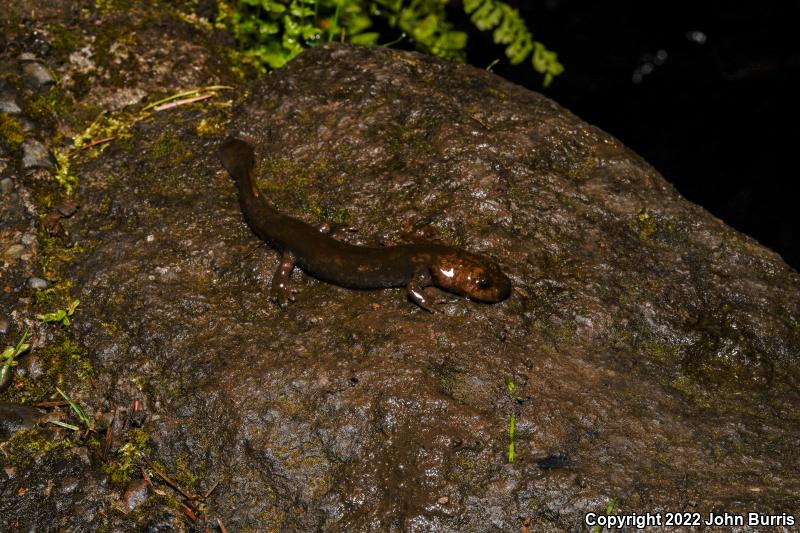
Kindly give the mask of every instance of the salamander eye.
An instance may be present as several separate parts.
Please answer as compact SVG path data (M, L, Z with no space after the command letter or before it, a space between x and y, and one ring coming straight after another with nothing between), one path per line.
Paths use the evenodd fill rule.
M492 284L491 280L487 277L479 277L476 282L477 286L481 289L488 289Z

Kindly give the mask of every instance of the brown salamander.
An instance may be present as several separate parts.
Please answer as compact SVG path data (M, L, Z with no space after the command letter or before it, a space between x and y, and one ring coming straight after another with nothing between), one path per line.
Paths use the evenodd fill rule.
M253 147L242 139L230 138L220 146L220 160L236 182L240 206L246 220L256 235L283 254L272 281L271 295L282 306L294 299L290 281L291 272L296 265L317 279L352 289L375 289L395 287L406 287L409 298L425 310L435 311L422 289L431 285L476 301L492 303L501 301L509 296L512 284L495 263L488 258L453 247L436 244L413 244L383 247L354 246L337 240L326 234L331 230L327 224L317 229L299 220L278 212L267 201L257 187L254 176L255 160Z

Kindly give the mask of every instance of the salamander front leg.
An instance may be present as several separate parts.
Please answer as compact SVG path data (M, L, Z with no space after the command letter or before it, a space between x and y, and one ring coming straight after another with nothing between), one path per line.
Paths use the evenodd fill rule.
M407 295L411 300L425 310L433 313L437 311L430 300L424 293L424 288L432 284L432 279L426 268L417 272L407 286Z
M280 307L284 307L288 305L289 301L295 301L294 295L297 291L291 286L291 273L295 265L295 257L290 251L284 251L282 255L281 260L273 276L270 293L270 297L277 302Z

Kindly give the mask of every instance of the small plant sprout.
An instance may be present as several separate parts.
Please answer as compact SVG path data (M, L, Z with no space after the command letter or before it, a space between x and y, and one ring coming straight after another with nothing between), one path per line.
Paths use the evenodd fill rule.
M515 433L516 417L514 412L512 411L509 421L508 430L509 441L508 452L508 462L513 464L515 455ZM517 386L511 378L506 378L505 382L507 390L513 399L520 403L524 402L524 398L519 394Z
M55 425L69 429L73 431L80 431L79 427L72 424L67 423L60 420L54 419L50 419L49 422Z
M29 331L26 330L16 345L7 347L3 351L0 355L0 391L9 384L11 379L13 366L17 365L16 357L27 351L31 347L26 342L29 336Z
M612 514L615 508L619 498L614 498L608 503L606 510L606 517ZM600 533L602 530L602 526L598 524L594 527L593 533Z
M524 398L519 394L518 389L516 385L511 378L506 378L506 385L507 389L512 397L519 402L524 401Z
M73 315L80 302L78 299L72 301L66 309L58 309L57 311L43 314L36 315L38 319L46 323L60 323L64 326L70 326L70 319Z
M509 433L508 459L509 463L513 463L515 455L515 414L512 412L509 422L508 435Z
M478 31L488 33L495 44L502 46L510 63L515 65L529 60L532 68L543 75L543 86L547 86L564 70L555 53L533 37L518 9L501 0L323 0L241 0L221 9L217 25L227 26L239 43L242 52L259 70L280 68L306 48L317 46L321 42L338 40L358 45L376 45L381 40L400 35L385 47L404 40L418 50L447 60L466 61L468 33L451 19L455 9L460 7Z
M95 431L94 425L91 419L87 415L83 409L64 392L57 386L56 390L69 405L72 411L80 420L84 424L87 433ZM57 420L50 420L51 423L76 431L80 430L79 427Z

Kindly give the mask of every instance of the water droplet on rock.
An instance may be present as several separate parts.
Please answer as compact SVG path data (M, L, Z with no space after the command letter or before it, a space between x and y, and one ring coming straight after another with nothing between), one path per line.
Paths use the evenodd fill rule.
M36 277L30 277L27 282L28 287L35 290L42 290L48 288L48 283L46 280Z

